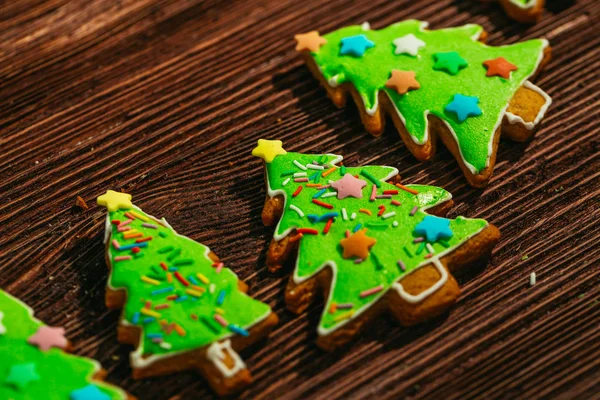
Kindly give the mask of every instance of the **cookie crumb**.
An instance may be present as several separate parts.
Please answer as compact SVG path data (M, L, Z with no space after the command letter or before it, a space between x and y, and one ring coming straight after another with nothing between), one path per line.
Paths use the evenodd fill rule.
M85 201L81 196L77 196L76 200L75 205L79 207L84 211L89 209L89 208Z
M536 283L536 274L537 273L533 272L530 274L530 278L529 280L530 286L534 286Z
M521 259L523 261L527 260L529 258L527 254L526 254L522 256Z

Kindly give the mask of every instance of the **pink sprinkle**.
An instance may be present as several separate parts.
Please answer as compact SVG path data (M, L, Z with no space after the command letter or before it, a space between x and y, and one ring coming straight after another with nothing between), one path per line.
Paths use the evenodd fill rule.
M406 271L406 268L404 264L401 260L398 260L397 263L399 267L402 271Z
M124 256L120 256L114 257L114 261L117 262L126 260L130 260L132 257L128 255Z
M216 270L215 270L218 275L221 271L223 267L223 264L222 263L220 264L216 267Z
M372 188L371 196L370 197L370 201L374 201L376 197L377 188L376 185L373 185Z
M350 237L351 233L350 235L350 230L346 230L345 235L347 238Z
M353 308L353 304L351 303L344 303L340 304L337 304L336 307L338 309L349 309Z
M129 219L124 221L119 224L119 227L122 227L129 224L134 221L131 219Z
M320 186L316 188L318 190L325 189L330 187L330 185L322 185L324 186Z
M391 199L392 197L392 195L380 195L376 196L376 199Z
M401 204L400 202L396 200L392 200L391 203L392 204L396 206L400 206Z
M360 297L363 298L374 294L379 292L383 290L383 286L381 285L375 287L364 291L360 293Z
M359 263L363 262L363 259L359 258L355 259L354 262L355 264L359 264Z
M414 216L414 215L417 211L418 210L418 206L414 206L410 213L410 216Z
M153 338L152 341L154 343L162 343L163 339L164 338Z
M305 177L303 178L296 178L295 177L294 182L309 182L309 179Z
M414 238L413 243L419 243L424 241L425 239L424 237L420 237L415 239Z
M120 247L120 246L117 240L115 239L113 239L112 242L113 247L117 249L121 248Z
M122 232L126 231L131 230L131 227L127 226L120 226L117 228L118 232Z
M148 223L144 223L143 222L142 227L144 227L152 229L157 229L158 227L156 225Z
M220 315L219 314L215 314L214 317L215 320L224 327L227 327L229 325L227 321Z

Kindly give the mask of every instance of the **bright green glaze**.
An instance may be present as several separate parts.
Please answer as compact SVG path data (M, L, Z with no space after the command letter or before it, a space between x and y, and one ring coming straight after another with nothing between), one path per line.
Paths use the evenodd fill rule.
M337 84L351 82L361 95L367 109L371 109L376 105L378 92L382 90L388 93L405 121L406 126L414 141L422 144L426 140L427 124L425 113L429 112L445 120L455 132L464 161L478 173L489 164L489 149L495 129L503 116L507 104L522 83L535 72L545 45L544 40L532 40L512 45L497 47L489 47L476 40L482 31L480 26L474 25L431 31L421 29L422 21L408 20L380 30L363 31L360 26L350 26L325 35L327 42L317 53L312 54L327 81L337 75ZM456 114L443 111L455 94L478 96L483 115L470 118L461 123L456 118ZM385 84L394 69L415 72L421 88L402 95L391 89L386 88ZM455 51L468 62L468 66L455 75L433 70L433 55L437 53ZM364 57L340 56L340 39L357 34L363 34L377 45L365 51ZM486 70L482 63L501 56L517 66L518 70L512 72L511 78L507 80L500 77L486 77ZM395 55L393 40L412 33L426 44L415 57L405 54Z
M30 309L20 301L0 290L0 311L4 313L2 323L6 328L6 333L0 336L0 399L55 399L68 400L71 392L84 387L91 383L97 386L112 399L126 399L126 394L120 389L98 381L92 381L92 377L100 368L99 364L93 360L69 354L58 348L52 348L47 351L42 351L36 346L27 343L27 339L36 333L39 327L45 324L34 318ZM22 391L4 383L8 375L11 365L33 362L41 380L30 382Z
M346 168L346 173L357 175L368 183L363 190L363 198L348 197L342 200L332 197L318 199L335 206L332 211L312 203L312 197L318 189L305 186L295 199L292 194L301 183L296 183L292 180L283 187L283 182L289 177L280 175L288 171L303 172L292 163L294 159L305 165L317 161L333 164L340 157L331 155L308 155L296 153L288 153L277 157L267 165L267 175L271 195L283 192L286 199L284 212L276 231L276 238L294 228L314 228L320 231L319 235L304 235L300 242L299 253L295 273L296 280L303 280L315 274L324 264L337 265L337 274L333 284L333 290L320 322L320 327L328 330L336 327L335 317L347 311L340 310L333 314L328 312L331 303L353 303L355 311L371 306L391 285L416 268L429 261L425 259L427 250L416 256L419 245L411 243L417 236L413 234L415 227L426 215L424 209L437 205L451 198L449 193L438 187L418 185L406 185L420 193L413 195L385 182L376 192L381 195L384 190L398 190L399 194L392 197L401 202L400 206L391 205L391 199L376 199L373 203L369 200L373 184L360 173L365 170L381 181L397 174L397 169L383 166L373 166ZM378 240L371 250L370 257L359 264L355 264L353 259L343 259L340 242L345 236L346 229L352 231L359 222L367 229L367 235ZM452 251L486 226L485 220L458 218L449 223L454 235L444 245L440 242L432 243L436 254ZM326 221L311 223L306 216L302 218L290 207L291 203L300 208L304 213L321 215L328 212L340 212L327 235L322 234ZM381 284L386 289L376 295L360 299L359 293ZM324 178L320 178L320 183L327 184L329 180L336 181L343 176L340 168ZM379 205L386 206L385 213L395 210L396 216L385 219L377 216ZM402 260L406 266L406 272L402 272L397 265L397 260ZM349 221L342 220L342 207L347 209ZM368 227L367 223L380 223L386 225L380 228ZM371 210L372 216L358 212L360 208ZM420 207L414 216L409 215L414 206ZM357 215L354 221L349 219L354 211ZM399 222L397 227L392 226L393 221ZM307 170L308 176L316 171ZM405 246L412 256L406 255ZM328 192L336 190L329 187Z
M209 249L205 246L186 237L179 235L170 227L162 222L158 222L137 208L134 211L151 219L158 229L142 227L143 221L135 219L129 226L153 238L137 257L124 261L115 262L113 257L132 254L131 250L118 251L110 244L108 253L112 266L109 284L113 289L127 289L127 302L124 309L124 317L130 324L134 316L144 305L141 299L150 300L153 308L160 304L169 304L170 308L156 311L162 315L157 321L145 324L140 321L147 316L141 315L137 325L143 328L144 339L140 343L142 355L163 354L199 348L234 334L231 330L218 324L213 318L217 306L224 310L223 316L228 323L247 329L268 316L270 309L267 305L251 298L238 289L238 278L231 270L224 268L218 273L211 260L206 256ZM191 287L186 287L173 276L172 284L167 281L166 273L159 267L160 261L171 267L175 267L175 261L191 259L194 264L176 267L183 277L193 276L205 291L197 300L184 292ZM159 320L177 323L186 330L186 336L181 336L174 331L168 335L161 328ZM172 349L165 349L145 336L149 333L163 333L165 342L171 345ZM122 233L118 232L114 224L109 240L117 239L121 246L134 243L136 239L125 240ZM109 213L109 219L123 221L129 219L123 214L128 211L123 209ZM187 295L189 299L178 303L165 298L171 294ZM142 275L161 280L160 285L156 286L141 281ZM174 287L175 291L151 296L152 291L170 286ZM223 305L217 305L218 295L222 289L227 290ZM204 284L197 276L198 271L210 280L209 284ZM176 249L181 249L181 254L169 260ZM160 253L169 246L173 246L173 252ZM210 293L210 284L215 284L215 291ZM203 317L207 319L215 331L210 329ZM192 319L191 314L198 316L198 320ZM152 272L152 266L160 273Z

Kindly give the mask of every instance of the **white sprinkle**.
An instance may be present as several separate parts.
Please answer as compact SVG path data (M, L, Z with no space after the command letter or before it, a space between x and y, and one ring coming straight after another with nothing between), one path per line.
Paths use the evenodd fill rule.
M291 179L292 178L288 178L286 179L282 182L282 186L286 186L289 182Z
M393 227L397 227L399 225L398 222L399 221L393 221Z
M328 181L330 185L335 182L332 180L330 180Z
M166 342L161 342L159 345L161 348L169 350L173 347L172 346L170 343Z
M307 168L296 160L294 160L293 163L299 168L303 170L307 170Z
M356 218L357 214L355 212L351 214L351 220L354 220Z
M209 287L209 291L211 294L215 292L216 286L213 282Z
M302 219L304 216L304 214L302 210L293 204L289 206L289 208L297 213Z
M361 29L364 31L368 31L372 28L370 28L370 23L366 21L361 25Z
M430 243L426 243L426 247L429 253L431 253L431 254L435 253L435 251L433 247Z
M392 211L382 215L383 220L384 219L388 219L386 218L392 217L396 215L396 212Z
M533 271L530 275L530 281L529 279L530 286L534 286L536 283L536 273L534 272Z
M330 197L337 196L337 193L335 192L329 192L324 194L320 197L325 198Z
M294 173L293 176L294 178L299 177L306 177L307 175L307 173L305 172L300 172L298 173Z
M342 208L342 214L343 220L347 220L346 221L348 220L348 216L347 212L345 208Z
M318 170L323 170L326 169L322 166L312 164L308 164L305 166L309 169Z

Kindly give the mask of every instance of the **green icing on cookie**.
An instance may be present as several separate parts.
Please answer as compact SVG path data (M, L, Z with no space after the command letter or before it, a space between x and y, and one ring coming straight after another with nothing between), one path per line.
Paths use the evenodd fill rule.
M107 257L111 265L109 287L113 289L125 289L128 294L123 316L127 323L140 327L143 335L137 353L142 356L163 355L199 348L233 335L248 335L247 330L268 316L271 311L267 305L251 298L238 289L238 277L229 269L223 267L222 263L215 263L208 257L209 248L175 232L164 220L160 221L152 217L133 205L128 209L126 201L119 204L112 199L102 201L104 197L119 196L110 190L106 195L100 197L98 203L114 210L109 212L107 224L110 230L107 246Z
M407 185L403 188L384 182L399 173L395 168L383 166L339 167L335 165L341 161L343 157L329 154L313 155L287 152L276 156L266 167L269 196L283 195L285 199L284 211L275 232L275 239L280 240L294 231L298 232L305 228L317 230L317 234L304 233L300 240L299 252L294 275L295 282L300 282L309 278L328 265L335 269L331 292L319 326L320 333L326 333L337 328L346 321L371 306L398 281L415 269L427 264L456 249L468 239L482 230L487 224L485 220L460 218L453 220L439 218L440 222L448 223L453 236L442 240L414 243L420 236L415 229L428 215L424 210L451 199L451 194L438 187L419 185ZM376 240L363 262L356 262L357 257L344 258L341 242L350 233L366 229L366 237ZM362 198L349 196L339 200L337 189L315 185L336 185L347 173L365 182L366 186L360 191ZM379 292L361 297L362 293L380 287ZM262 154L259 150L267 141L261 140L255 154ZM376 196L385 196L371 200L374 185ZM329 205L331 209L326 208L321 204L316 204L313 200ZM324 233L328 222L332 220L328 233ZM390 196L384 195L384 191L392 191Z
M508 103L518 89L536 70L542 58L543 50L547 45L546 40L531 40L511 45L496 47L487 46L477 40L482 32L482 27L474 25L430 31L425 29L426 23L414 20L407 20L379 30L364 30L359 26L346 27L325 35L327 43L321 46L319 51L312 54L324 77L330 84L337 85L349 82L353 84L362 98L366 109L374 111L377 107L377 98L380 91L387 93L399 112L412 139L422 145L427 139L427 113L431 113L445 121L455 133L463 160L473 173L478 173L488 165L490 159L493 135L497 127L501 122ZM468 118L461 123L455 114L445 109L456 94L478 97L481 115ZM421 88L402 95L386 86L392 70L414 71ZM367 49L362 57L340 54L341 39L364 34L367 39L375 43L374 47ZM483 61L502 57L517 66L518 70L512 72L510 79L487 77ZM435 54L455 52L468 63L455 74L442 70L434 70ZM415 57L407 53L395 54L394 40L411 34L424 43Z
M34 318L31 309L15 298L0 289L0 356L1 360L0 377L0 399L78 399L75 394L83 389L99 391L111 399L127 399L126 393L118 388L99 381L92 381L93 376L100 370L100 365L94 360L69 354L59 348L53 347L43 351L36 345L28 343L29 339L37 333L40 328L44 329L45 324Z

